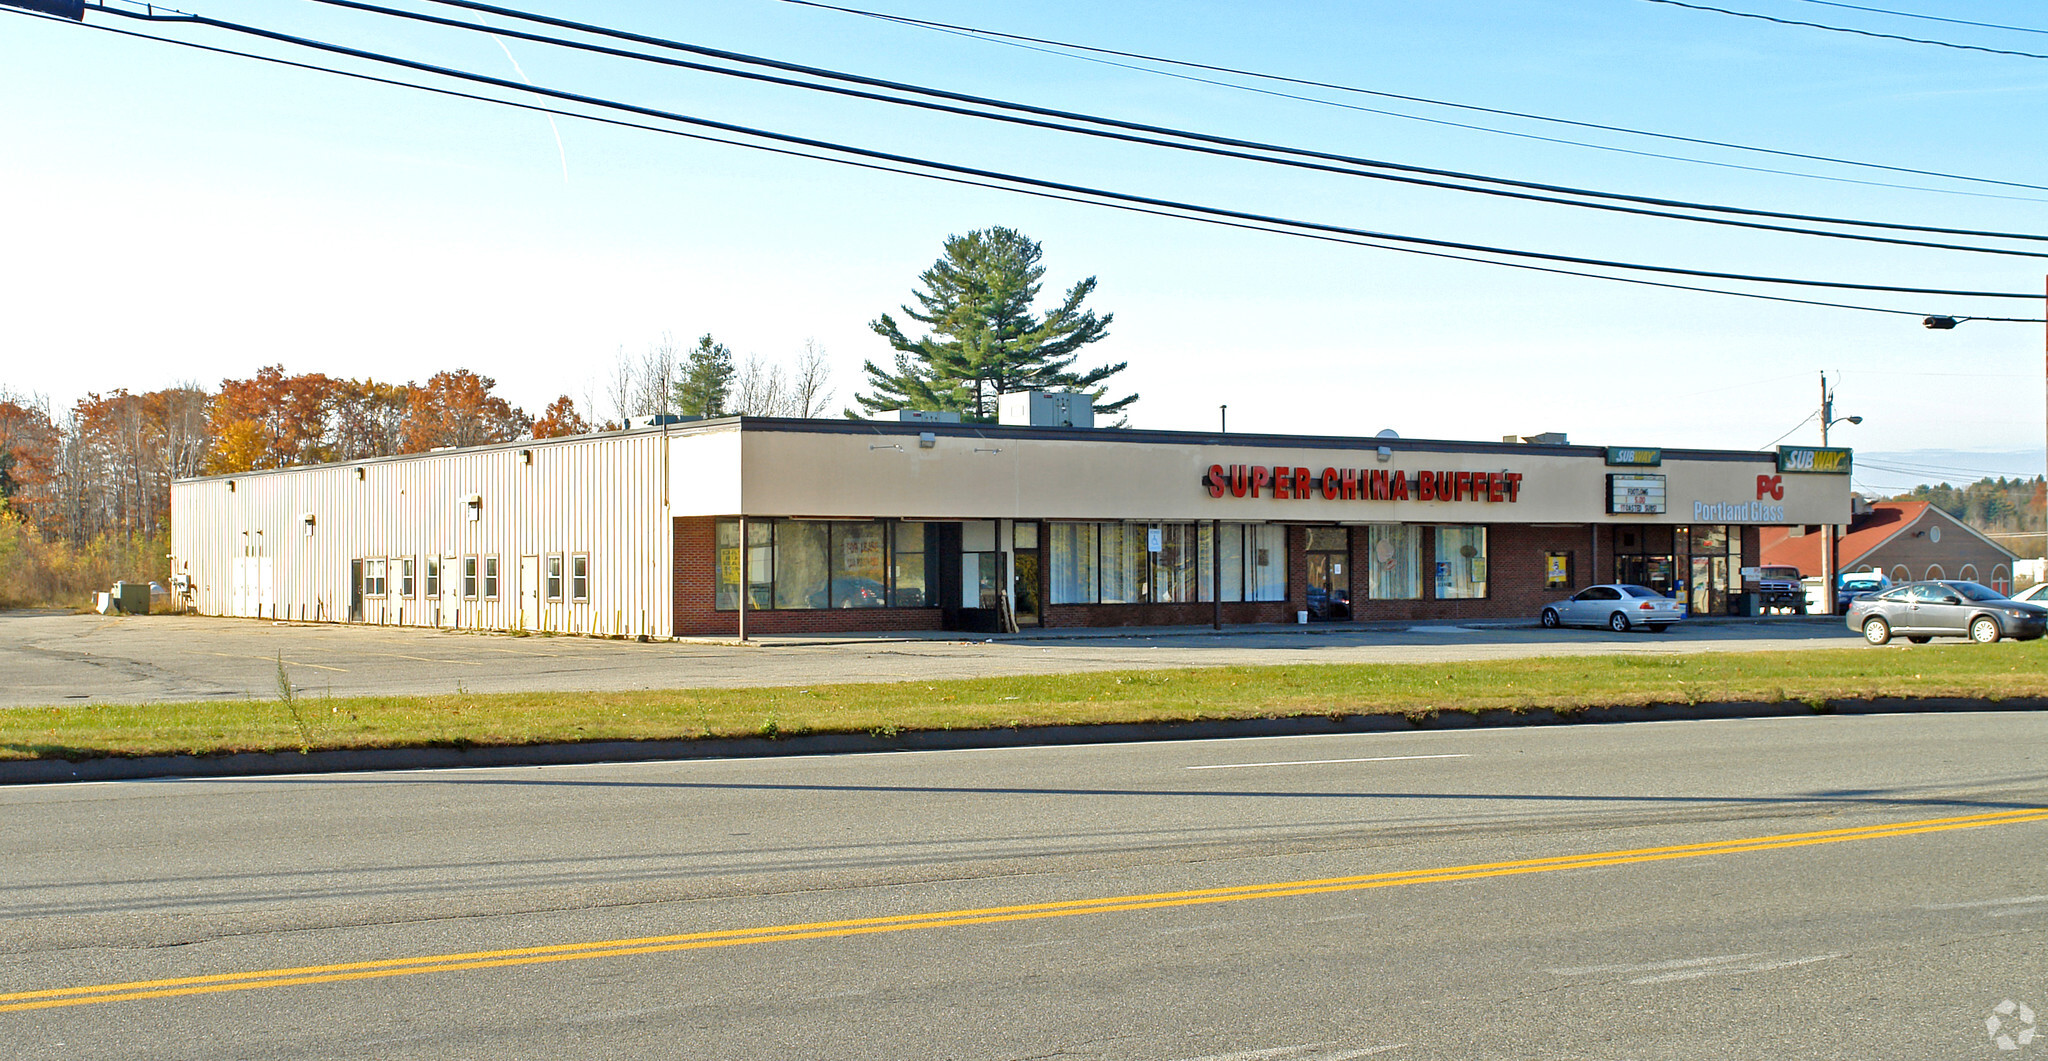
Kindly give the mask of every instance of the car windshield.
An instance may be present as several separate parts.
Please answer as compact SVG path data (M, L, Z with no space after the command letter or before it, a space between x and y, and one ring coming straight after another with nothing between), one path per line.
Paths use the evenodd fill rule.
M1881 584L1877 579L1846 579L1843 584L1844 588L1849 590L1866 591L1880 588Z
M1956 582L1948 584L1950 588L1960 594L1963 598L1973 601L1993 601L2006 599L2007 596L1981 584L1973 582Z
M1631 597L1646 598L1659 598L1664 595L1648 587L1637 585L1625 585L1620 587L1624 593Z

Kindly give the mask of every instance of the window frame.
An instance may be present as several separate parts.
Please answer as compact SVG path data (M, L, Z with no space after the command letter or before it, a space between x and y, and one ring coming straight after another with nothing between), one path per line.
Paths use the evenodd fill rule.
M484 554L482 558L482 600L497 600L499 596L500 557L495 554Z
M441 574L441 556L429 556L424 558L425 569L423 582L424 598L429 599L437 599L442 595Z
M566 563L563 553L543 554L542 561L542 579L543 599L549 602L560 602L565 599L566 583Z
M388 559L381 557L367 557L363 559L362 594L365 598L383 598L387 596L388 586Z
M481 566L480 559L476 554L461 556L461 580L462 600L480 600L481 576Z
M416 577L417 569L417 559L412 556L398 557L399 569L399 589L398 596L402 599L410 599L415 597L418 584Z
M577 553L570 556L569 569L569 587L570 599L575 602L587 602L589 598L589 553Z

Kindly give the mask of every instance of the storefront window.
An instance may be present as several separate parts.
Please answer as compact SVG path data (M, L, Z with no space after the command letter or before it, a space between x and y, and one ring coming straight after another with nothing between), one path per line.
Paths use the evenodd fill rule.
M892 601L895 607L924 607L929 605L925 541L925 525L921 523L897 523L892 526L894 537L894 570Z
M1408 525L1392 524L1375 524L1370 529L1370 561L1369 594L1372 599L1392 600L1419 599L1421 572L1420 528Z
M1224 524L1221 529L1222 577L1221 583L1222 599L1226 601L1241 601L1245 599L1245 579L1244 524Z
M1097 525L1093 523L1053 523L1049 528L1051 543L1051 600L1053 604L1091 604L1097 602Z
M1252 601L1280 601L1286 599L1287 570L1286 527L1274 524L1246 525L1246 549L1248 596Z
M1143 603L1147 600L1149 557L1147 550L1146 526L1137 524L1108 523L1100 525L1101 603Z
M1458 526L1436 528L1435 547L1435 582L1437 599L1474 599L1487 597L1488 564L1485 527Z
M1202 551L1199 547L1200 534L1193 524L1164 524L1159 527L1161 534L1161 550L1155 557L1156 585L1155 601L1166 603L1190 603L1207 598L1201 588L1206 584L1208 573L1199 563Z
M881 607L887 606L886 525L878 523L828 524L831 534L832 579L830 607L838 608Z
M750 584L749 609L811 610L829 608L930 607L924 523L901 523L762 520L748 522L746 576ZM720 610L736 609L741 574L738 521L721 519L715 526L716 582L715 607Z

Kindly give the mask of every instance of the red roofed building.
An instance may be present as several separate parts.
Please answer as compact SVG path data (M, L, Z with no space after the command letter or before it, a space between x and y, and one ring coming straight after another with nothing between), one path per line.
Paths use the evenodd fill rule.
M1838 539L1839 570L1846 572L1879 569L1895 583L1925 579L1950 579L1981 582L2004 594L2012 590L2012 566L2017 556L1932 504L1925 502L1877 502L1866 506L1857 501L1849 530ZM1801 532L1801 528L1764 527L1760 535L1761 564L1797 566L1803 575L1817 577L1822 573L1822 552L1827 537L1823 531Z

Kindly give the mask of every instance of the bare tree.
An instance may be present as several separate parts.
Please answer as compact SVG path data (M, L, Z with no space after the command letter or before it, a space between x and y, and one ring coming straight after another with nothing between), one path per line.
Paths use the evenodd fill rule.
M648 416L673 412L672 384L675 380L679 351L674 341L672 333L664 332L659 341L651 345L641 358L634 375L633 394L634 415Z
M786 400L784 374L781 366L765 364L757 355L749 354L740 368L734 388L733 401L735 411L744 416L783 416L783 407Z
M790 377L783 415L801 418L811 418L823 416L833 397L834 391L829 385L831 373L825 350L815 339L806 339Z

